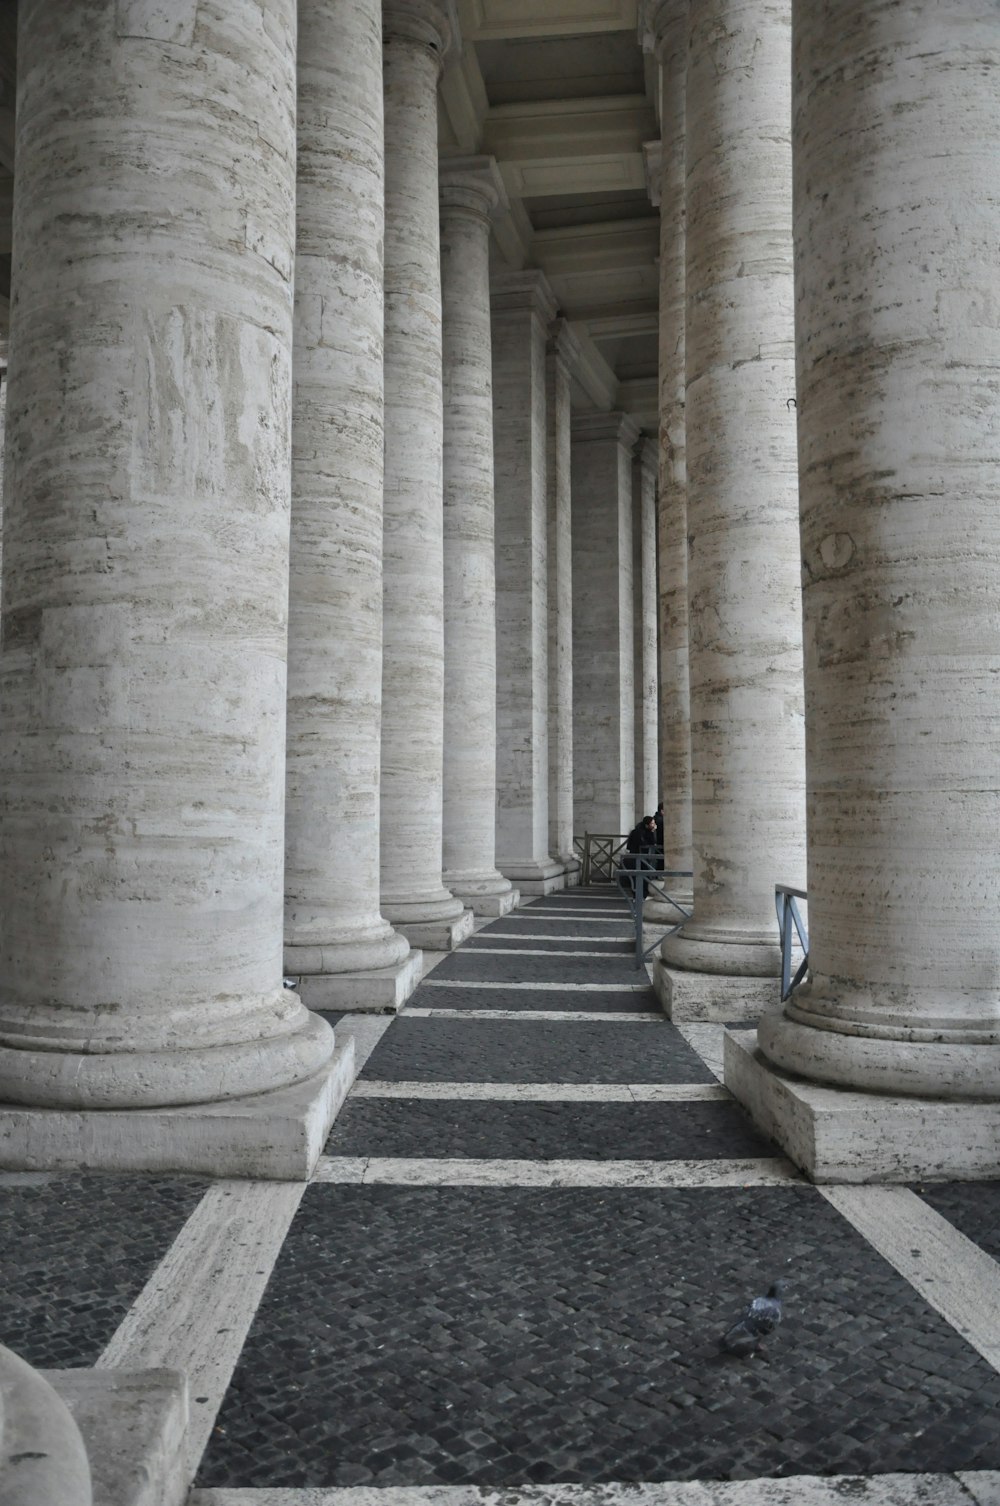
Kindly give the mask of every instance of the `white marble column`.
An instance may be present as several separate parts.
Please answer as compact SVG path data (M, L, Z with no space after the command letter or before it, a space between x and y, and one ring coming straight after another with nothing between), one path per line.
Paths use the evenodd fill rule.
M685 187L686 181L685 104L688 0L659 0L650 19L661 72L661 145L659 299L659 476L657 505L659 622L659 796L664 802L664 849L668 866L688 870L692 868L691 821L691 750L688 639L688 587L685 416Z
M546 387L548 523L549 810L549 851L565 869L567 886L577 884L582 863L573 846L573 675L572 606L571 385L571 375L581 356L580 344L566 321L559 318L552 327L547 354Z
M663 960L672 968L717 975L770 977L780 969L773 885L804 882L804 771L795 396L791 219L790 0L708 0L690 11L687 84L686 405L688 574L695 909L693 921L662 947ZM748 1013L756 1013L772 985L716 984L707 978L697 1007L731 1009L730 991ZM669 977L659 973L661 996L674 1013Z
M657 718L658 714L656 496L658 464L658 444L654 439L640 439L633 464L633 544L635 747L635 801L644 813L654 813L659 802Z
M489 266L490 215L507 196L494 158L477 157L444 160L440 168L444 405L444 807L443 826L444 882L476 914L495 917L511 912L518 894L496 868L496 618L492 382Z
M379 760L382 621L383 325L383 153L381 0L299 0L297 244L296 248L286 803L285 965L309 1005L350 1010L392 1007L403 1003L419 979L420 959L379 913Z
M498 867L525 894L542 894L565 885L565 868L549 852L548 771L548 633L546 347L548 330L556 311L555 301L542 272L528 271L495 278L492 298L498 663L497 684L497 799L496 830Z
M383 912L413 944L448 950L471 931L473 917L442 883L444 694L442 317L437 154L437 85L444 55L453 38L448 0L389 0L383 5L385 130L385 394L384 585L381 778L381 891Z
M332 1056L333 1032L282 985L283 821L295 167L295 7L291 0L236 0L196 23L195 7L159 8L113 0L35 0L21 8L6 507L4 514L0 878L4 931L0 985L0 1101L77 1108L148 1108L260 1094L320 1072ZM127 1119L116 1130L123 1157L184 1166L183 1137L201 1134L191 1116L172 1151L161 1114L137 1149ZM97 1164L95 1116L49 1116L46 1135L65 1123L78 1154ZM246 1171L253 1170L257 1102L243 1114ZM226 99L226 111L206 114L205 99Z
M634 726L634 625L632 454L640 432L634 422L622 412L581 416L574 418L572 468L573 512L574 823L579 833L619 834L630 831L643 812L636 812Z
M1000 653L1000 433L994 420L1000 396L996 253L1000 237L1000 198L983 189L996 181L1000 144L1000 32L995 14L973 0L957 0L946 8L918 0L902 11L883 0L811 1L795 7L796 272L799 343L799 422L808 740L810 979L758 1032L768 1058L804 1077L879 1094L993 1100L993 1105L903 1105L881 1098L885 1143L867 1143L864 1165L884 1176L886 1148L918 1122L929 1127L921 1150L948 1174L995 1175L1000 1095L1000 891L997 884L997 833L1000 828L1000 713L996 685Z

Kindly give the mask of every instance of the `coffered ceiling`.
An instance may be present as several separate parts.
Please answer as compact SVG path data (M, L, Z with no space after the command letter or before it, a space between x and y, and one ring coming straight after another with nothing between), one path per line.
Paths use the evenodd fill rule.
M511 204L496 224L495 253L499 267L540 266L580 341L585 367L575 387L574 402L580 410L623 407L650 433L656 426L658 213L649 196L650 144L658 137L655 70L639 43L636 0L457 0L463 41L449 59L442 84L439 135L442 155L488 154L496 157Z

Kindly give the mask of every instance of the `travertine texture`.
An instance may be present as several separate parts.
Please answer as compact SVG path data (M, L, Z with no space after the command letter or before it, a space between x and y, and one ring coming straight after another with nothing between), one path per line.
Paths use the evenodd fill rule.
M158 8L122 0L26 0L19 13L18 173L15 203L3 600L0 897L4 918L0 991L0 1100L75 1107L145 1107L255 1094L315 1074L333 1053L333 1032L282 985L283 806L295 156L295 7L291 0ZM227 101L226 110L206 112L206 99Z
M67 1406L46 1377L8 1349L0 1345L0 1506L43 1506L91 1506L93 1498L90 1466L81 1434Z
M547 487L548 491L548 541L549 795L549 848L554 858L566 868L568 878L574 881L581 864L573 846L573 708L571 426L571 374L580 356L580 345L566 321L559 319L553 327L547 354L546 408L548 441Z
M620 413L579 416L573 423L572 487L573 491L574 821L577 833L622 833L631 830L637 820L635 787L632 454L639 432L632 420Z
M514 906L512 885L495 867L496 749L496 645L492 377L489 266L490 214L506 194L494 159L478 157L445 161L440 169L444 403L444 805L443 832L444 882L465 904L482 914L502 915Z
M1000 656L1000 521L996 504L1000 451L995 415L1000 391L996 253L1000 232L1000 201L992 189L1000 145L1000 33L994 8L963 0L945 8L919 0L902 11L883 0L796 6L795 125L798 159L795 189L804 600L809 767L809 913L811 980L779 1015L762 1021L759 1040L768 1057L810 1078L885 1092L994 1098L1000 1095L1000 896L995 875L1000 815L1000 725L995 678Z
M315 997L325 975L337 975L340 1007L364 1002L368 988L363 972L394 967L406 958L410 946L379 914L379 757L382 618L382 320L383 154L381 0L301 0L299 11L297 244L296 248L286 804L285 968L294 975L307 975L306 998Z
M690 665L695 909L693 922L661 949L666 963L720 973L767 974L780 967L773 893L776 880L801 886L804 866L804 775L800 599L794 392L790 115L790 0L708 0L690 10L687 93L686 400Z
M685 102L688 0L662 0L651 16L662 79L659 298L659 482L658 509L659 675L659 797L664 801L664 849L669 865L691 870L691 759L688 651L687 517L685 429Z
M658 715L656 509L658 446L656 440L640 440L633 467L633 587L634 593L635 803L646 813L654 812L659 802L658 783Z
M385 390L384 623L382 705L381 871L383 911L412 941L428 942L423 926L448 927L462 919L463 906L442 883L443 652L442 359L436 92L442 58L452 36L446 0L396 0L384 6L385 188Z
M542 273L532 271L496 277L493 289L493 359L498 663L497 684L497 861L502 872L523 892L536 893L562 884L565 869L549 854L548 636L546 352L547 332L556 310L553 296Z

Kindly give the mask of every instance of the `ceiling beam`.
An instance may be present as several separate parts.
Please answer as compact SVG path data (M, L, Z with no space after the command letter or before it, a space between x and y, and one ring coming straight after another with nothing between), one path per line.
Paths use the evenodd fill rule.
M469 39L505 39L525 37L553 37L636 29L638 22L637 0L459 0L463 35Z

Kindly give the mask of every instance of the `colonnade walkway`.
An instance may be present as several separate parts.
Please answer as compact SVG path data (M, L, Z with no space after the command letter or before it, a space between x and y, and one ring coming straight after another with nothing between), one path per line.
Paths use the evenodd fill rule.
M813 1188L759 1135L718 1081L721 1027L669 1024L634 961L624 905L614 890L585 889L539 899L488 925L433 969L399 1017L341 1016L337 1029L354 1034L361 1070L309 1186L90 1175L0 1175L1 1340L37 1367L186 1371L192 1400L185 1446L195 1506L466 1506L476 1502L725 1506L1000 1503L1000 1182L913 1188ZM778 1279L785 1284L785 1320L751 1360L720 1355L717 1339L749 1299Z

